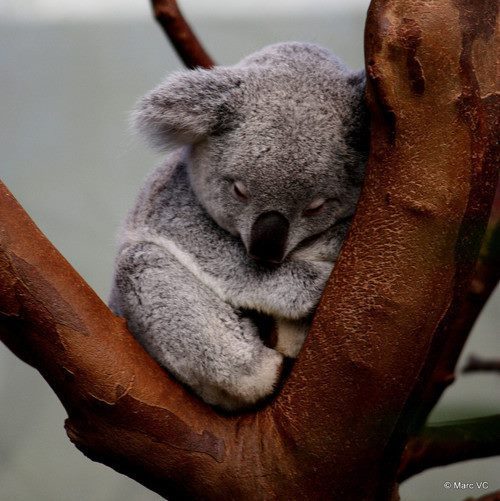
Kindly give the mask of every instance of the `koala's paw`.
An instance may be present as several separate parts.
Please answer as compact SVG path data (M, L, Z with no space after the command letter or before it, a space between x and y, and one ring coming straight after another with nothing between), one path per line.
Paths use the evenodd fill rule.
M291 358L296 358L298 355L307 335L310 324L309 322L304 320L292 321L285 319L277 319L276 326L277 324L277 341L275 349L284 355Z
M234 378L234 382L224 387L212 385L204 385L200 392L200 396L207 402L211 404L222 408L231 411L241 410L253 406L266 397L270 396L273 392L279 379L282 370L283 360L283 356L275 350L268 348L264 348L262 355L259 359L260 363L251 374L243 373Z

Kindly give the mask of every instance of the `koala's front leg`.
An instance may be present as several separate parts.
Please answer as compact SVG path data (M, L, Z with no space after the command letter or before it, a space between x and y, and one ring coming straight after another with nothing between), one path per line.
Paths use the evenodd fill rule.
M324 262L288 261L275 268L268 269L249 263L247 258L247 263L242 263L232 271L228 268L221 284L228 301L236 307L253 309L272 316L291 320L304 319L313 313L320 299L323 290L333 267L333 263Z
M224 260L226 266L225 270L220 270L219 276L224 278L223 286L227 289L228 300L235 306L258 310L269 315L289 320L304 319L312 315L320 299L337 257L350 222L343 222L332 227L306 246L294 250L285 262L274 268L266 268L251 261L241 248L239 254L233 250Z
M116 313L125 316L132 332L151 355L181 381L190 387L207 402L228 409L236 409L252 405L272 393L280 374L283 358L281 354L264 346L252 321L242 316L231 306L217 296L164 249L150 243L138 243L121 252L118 258L111 304Z

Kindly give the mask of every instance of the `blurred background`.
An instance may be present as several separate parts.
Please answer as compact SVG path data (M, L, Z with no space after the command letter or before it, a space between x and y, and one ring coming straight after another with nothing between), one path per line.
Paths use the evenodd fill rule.
M105 301L107 296L112 272L115 234L143 179L159 160L128 134L127 116L136 99L158 83L168 72L182 67L164 36L151 17L148 0L87 0L81 3L62 0L0 0L0 150L2 154L0 176L42 230ZM0 501L153 500L161 498L131 480L102 465L89 461L67 440L63 427L66 412L38 373L17 359L1 344L0 349ZM244 0L229 2L221 0L179 0L182 9L210 53L221 64L231 64L260 47L278 41L295 40L315 42L334 51L352 67L359 68L363 63L362 38L368 0ZM459 500L485 493L478 490L456 491L443 488L444 481L489 482L489 490L499 489L500 458L466 462L425 472L404 483L401 492L403 501ZM460 377L432 414L433 422L500 413L499 377L485 374ZM499 354L500 293L496 292L471 335L460 365L470 353L486 355Z

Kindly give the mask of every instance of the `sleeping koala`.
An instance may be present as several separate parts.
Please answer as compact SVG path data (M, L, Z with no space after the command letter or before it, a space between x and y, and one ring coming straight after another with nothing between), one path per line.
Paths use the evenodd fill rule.
M360 190L366 158L368 122L363 102L364 73L351 73L335 56L321 47L303 43L282 43L265 48L233 66L191 70L173 74L140 101L134 115L135 126L159 150L171 149L163 164L149 177L125 223L120 236L111 301L112 310L127 319L130 330L157 361L209 403L229 410L247 407L270 395L279 379L284 356L296 357L348 228ZM274 350L264 344L259 331L263 318L274 319L278 339Z

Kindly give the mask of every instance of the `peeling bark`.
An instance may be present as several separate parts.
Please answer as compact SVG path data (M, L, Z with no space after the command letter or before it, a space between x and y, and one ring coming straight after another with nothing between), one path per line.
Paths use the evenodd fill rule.
M38 369L57 394L68 413L66 427L69 437L87 456L115 468L169 499L334 499L351 500L397 499L396 476L400 458L426 391L440 381L433 374L460 311L492 203L497 178L492 119L495 41L492 32L496 11L465 13L471 6L457 1L373 0L366 28L367 96L372 118L371 149L366 179L354 222L318 309L310 335L280 394L267 406L242 415L223 415L202 402L168 376L143 350L125 328L46 239L4 187L0 190L0 336L13 352Z

